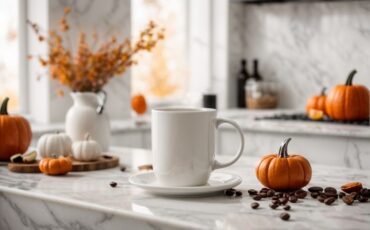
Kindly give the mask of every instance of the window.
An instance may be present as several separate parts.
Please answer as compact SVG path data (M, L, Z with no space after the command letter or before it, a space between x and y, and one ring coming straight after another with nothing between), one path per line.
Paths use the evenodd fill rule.
M132 30L134 37L138 35L139 31L143 29L148 21L152 20L162 27L166 30L166 38L150 53L141 54L138 58L139 64L132 68L132 94L141 93L145 95L150 102L170 102L182 99L185 95L189 79L189 75L187 65L187 51L186 47L187 41L186 17L187 13L187 0L176 0L172 1L160 0L131 0L132 8Z
M20 65L19 44L19 1L15 0L1 0L0 3L0 97L1 101L5 96L10 97L9 106L9 111L19 111L20 107L20 92L19 88L20 83L19 70Z

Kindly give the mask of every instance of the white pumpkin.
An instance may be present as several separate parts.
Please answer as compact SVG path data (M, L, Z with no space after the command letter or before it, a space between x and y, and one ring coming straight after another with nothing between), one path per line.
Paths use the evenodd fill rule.
M51 134L46 134L42 136L41 137L38 142L37 147L39 155L43 158L48 157L52 157L67 156L71 154L72 152L72 142L69 136L64 133L55 133Z
M90 134L87 133L85 136L85 140L81 141L78 141L74 142L72 146L73 158L80 161L93 161L98 159L101 155L102 151L100 145L95 141L90 138Z

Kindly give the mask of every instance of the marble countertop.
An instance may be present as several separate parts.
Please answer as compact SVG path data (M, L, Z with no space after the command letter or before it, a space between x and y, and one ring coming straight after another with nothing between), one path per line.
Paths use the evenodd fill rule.
M271 116L275 114L285 113L285 114L301 112L303 111L282 109L270 110L257 110L235 109L228 110L222 110L218 112L219 117L223 117L232 119L238 122L243 130L248 131L299 134L319 135L343 137L370 138L370 128L365 126L351 125L331 124L320 122L298 121L260 120L255 120L256 117ZM128 132L149 131L151 126L150 123L150 115L146 115L139 118L130 118L119 120L112 120L111 123L112 134L116 134ZM34 136L39 136L47 132L64 131L64 123L56 123L54 124L32 124L32 128ZM232 127L226 126L222 126L223 129L229 129Z
M90 172L71 173L62 177L53 177L40 174L18 174L9 172L5 166L0 167L0 192L5 193L11 193L36 199L52 201L86 209L91 209L128 217L149 223L153 226L159 223L165 223L169 226L188 229L332 229L369 229L370 223L370 202L348 206L342 202L337 201L331 206L327 206L309 197L298 203L292 204L291 219L286 222L279 219L280 210L273 210L268 207L269 201L260 201L260 208L256 210L251 209L250 205L253 200L248 196L246 191L251 188L259 189L261 186L256 179L254 173L254 166L259 159L249 157L243 158L235 165L221 171L239 174L243 178L243 182L237 188L242 190L244 194L242 198L230 198L220 194L209 197L187 198L168 198L151 195L140 189L132 186L128 182L128 177L136 172L137 165L151 163L151 155L149 151L134 149L117 148L112 150L120 156L122 164L128 166L127 172L121 172L119 168ZM322 165L312 165L313 175L310 185L331 186L338 187L342 184L349 181L359 181L370 187L370 171L326 166ZM116 181L118 185L115 189L108 185L112 181Z

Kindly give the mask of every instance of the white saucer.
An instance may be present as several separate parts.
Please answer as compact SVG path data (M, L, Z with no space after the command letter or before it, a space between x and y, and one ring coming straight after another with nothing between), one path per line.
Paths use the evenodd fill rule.
M137 186L151 193L160 195L175 196L189 196L200 195L218 192L223 190L232 188L240 184L242 181L241 177L233 174L227 173L215 172L211 173L210 177L207 184L202 186L186 187L174 187L159 185L153 172L146 172L134 175L129 178L129 182L133 185Z

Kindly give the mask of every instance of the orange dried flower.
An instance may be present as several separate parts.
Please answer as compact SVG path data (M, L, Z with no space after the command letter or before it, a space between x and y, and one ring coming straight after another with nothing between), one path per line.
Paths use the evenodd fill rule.
M116 37L113 36L105 42L101 43L99 47L95 49L95 45L98 41L98 37L95 31L92 35L93 46L90 46L86 40L86 33L80 32L76 53L72 54L69 46L64 45L63 40L69 41L68 35L69 25L67 19L67 15L71 13L71 8L64 8L64 15L59 21L59 26L60 32L53 30L48 31L48 38L41 35L39 26L37 24L27 21L30 26L39 38L39 41L46 41L49 46L49 52L47 58L39 58L40 64L44 67L49 67L50 71L50 77L69 87L72 91L85 92L99 92L108 83L110 79L116 76L124 74L127 69L138 62L133 57L138 53L144 51L150 51L157 45L159 41L164 39L164 29L160 29L153 21L150 21L147 26L141 33L137 41L133 43L130 39L126 39L122 42L118 42ZM59 91L57 95L62 95Z

